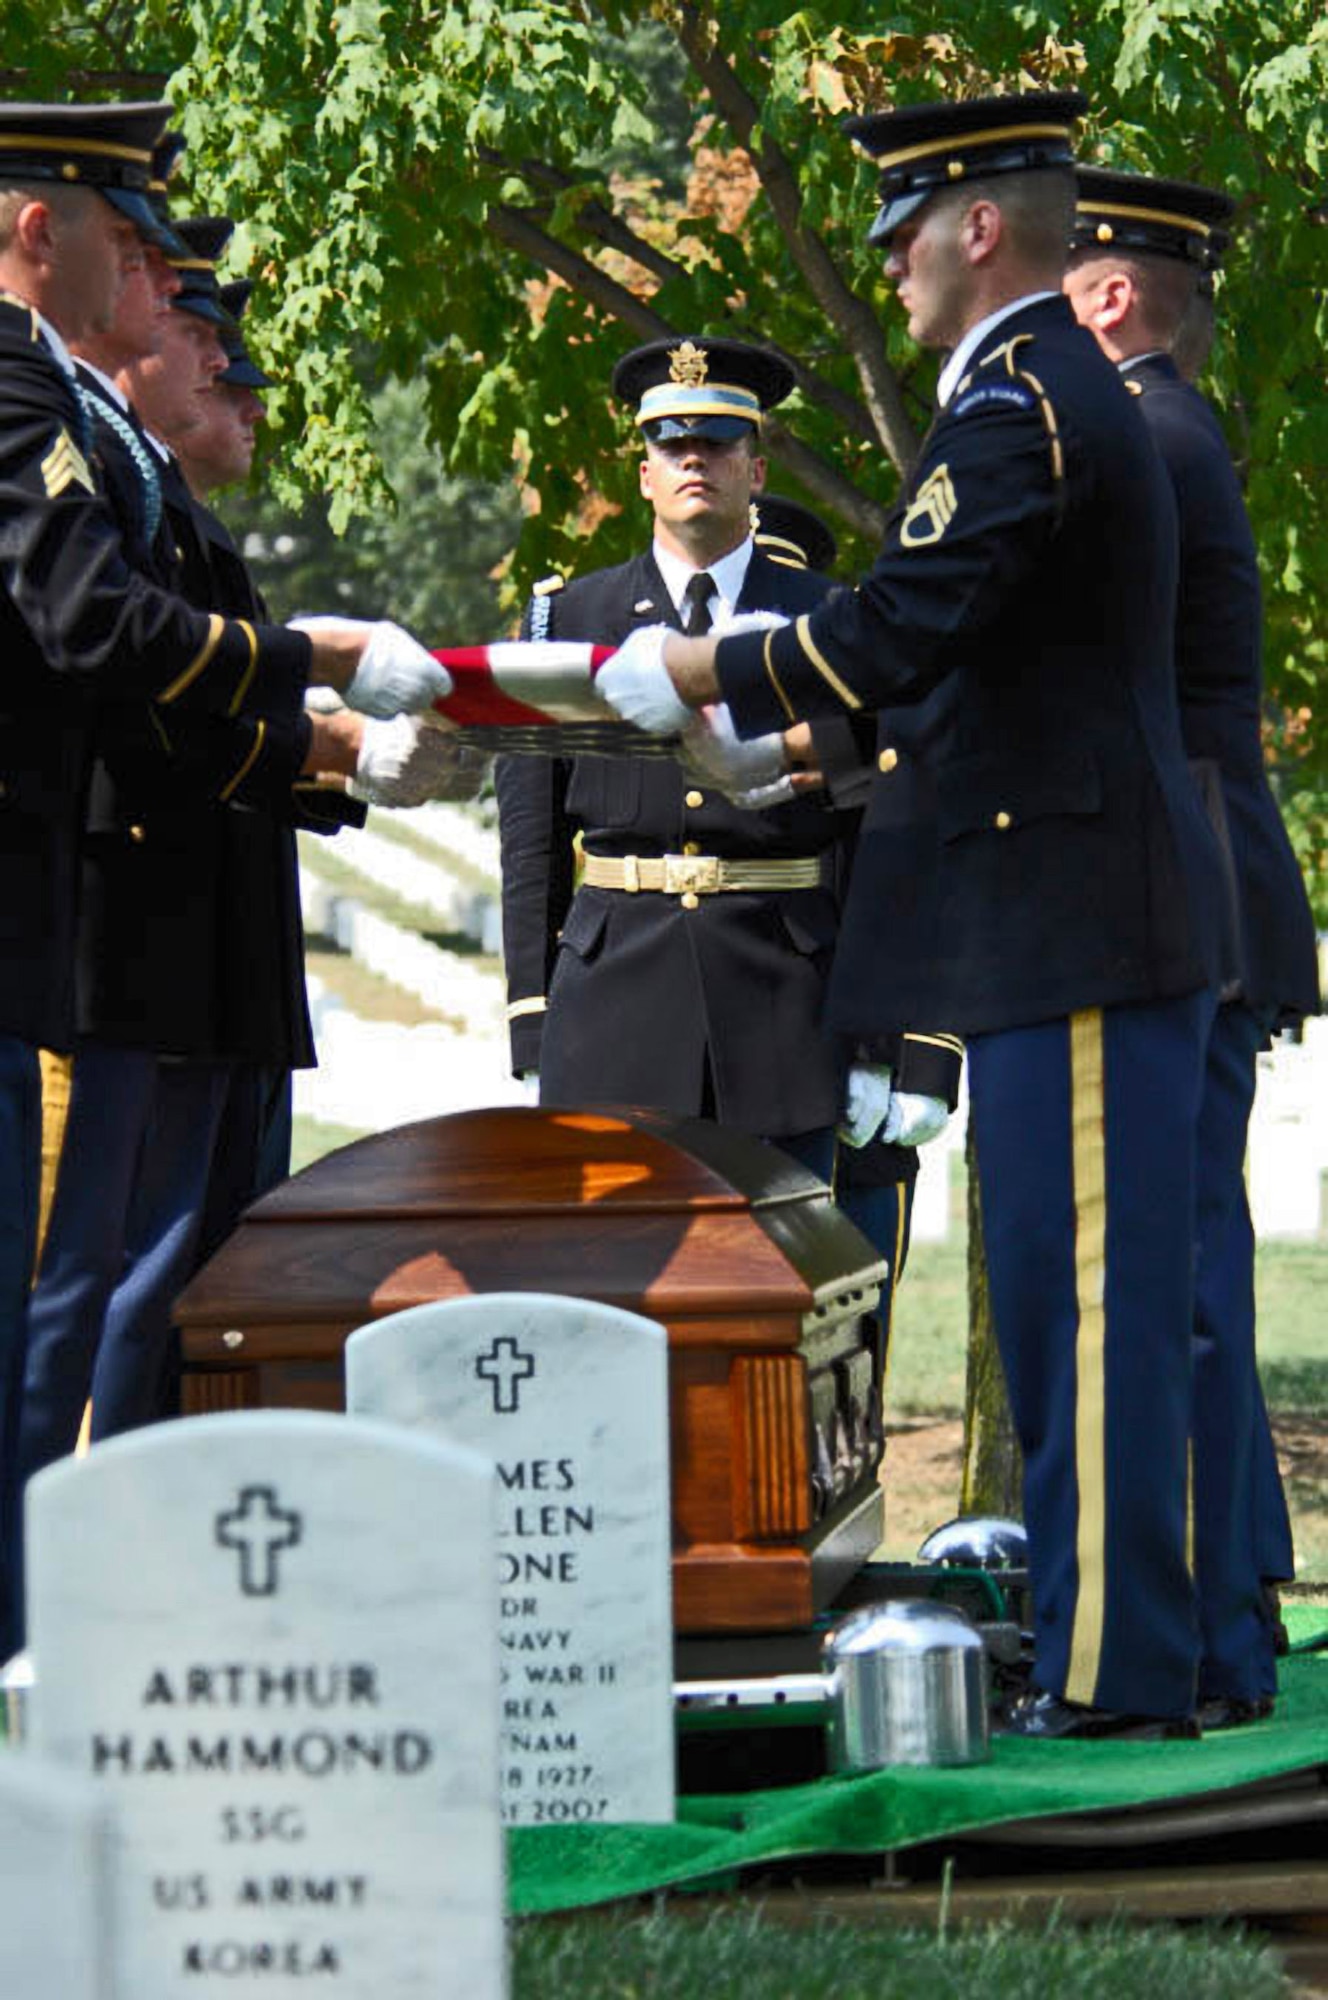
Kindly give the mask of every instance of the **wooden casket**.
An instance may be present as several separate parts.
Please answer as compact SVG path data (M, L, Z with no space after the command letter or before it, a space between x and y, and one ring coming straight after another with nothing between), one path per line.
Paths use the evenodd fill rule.
M410 1306L474 1293L520 1290L585 1297L632 1310L664 1324L669 1339L674 1618L679 1633L779 1632L807 1626L881 1540L881 1358L870 1313L884 1267L866 1239L835 1209L826 1186L774 1147L707 1123L634 1110L604 1114L498 1107L412 1124L357 1142L321 1160L259 1201L179 1300L185 1415L239 1408L344 1408L343 1343L358 1326Z

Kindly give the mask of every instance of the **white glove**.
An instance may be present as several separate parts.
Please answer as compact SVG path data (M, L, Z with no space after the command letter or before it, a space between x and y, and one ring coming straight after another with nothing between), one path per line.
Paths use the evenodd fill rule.
M395 623L385 620L368 623L349 619L311 617L291 621L294 628L309 632L316 640L320 626L363 626L369 635L353 678L341 694L346 706L380 719L390 719L402 713L427 709L434 700L447 696L454 689L451 676L416 639Z
M798 795L791 774L786 773L770 783L753 787L743 791L732 791L727 794L731 803L742 809L752 811L762 811L793 801Z
M944 1101L931 1096L897 1091L892 1096L887 1117L881 1131L882 1142L914 1147L920 1146L938 1137L949 1121L950 1110Z
M597 673L594 686L623 719L652 734L675 735L693 721L693 712L679 699L663 660L663 648L671 628L658 624L637 629L623 643Z
M540 1079L538 1070L525 1070L520 1073L517 1079L523 1104L538 1107L540 1100Z
M375 806L410 807L444 795L456 798L457 768L463 749L451 730L431 727L424 717L401 715L389 720L366 718L355 773L348 788L353 796Z
M786 774L783 739L781 731L747 740L738 737L727 704L716 704L697 712L681 734L684 760L698 774L736 803L744 803L743 795L756 789L768 787Z
M776 629L790 622L786 614L768 610L754 610L734 613L727 621L717 621L712 630L712 637L720 638L758 631Z
M892 1069L886 1065L854 1064L849 1070L846 1085L844 1115L837 1129L839 1138L854 1148L861 1148L870 1141L887 1118L892 1099Z

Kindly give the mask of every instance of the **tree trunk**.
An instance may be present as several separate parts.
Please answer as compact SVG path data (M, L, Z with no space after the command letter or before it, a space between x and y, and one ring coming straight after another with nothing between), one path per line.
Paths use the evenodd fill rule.
M960 1505L962 1514L1022 1519L1022 1461L1012 1422L1003 1371L995 1340L983 1239L977 1170L971 1122L966 1143L967 1185L969 1332L966 1385L963 1476Z

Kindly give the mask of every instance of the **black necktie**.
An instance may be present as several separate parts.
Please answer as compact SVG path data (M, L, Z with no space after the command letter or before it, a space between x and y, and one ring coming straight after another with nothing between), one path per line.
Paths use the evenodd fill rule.
M682 630L685 636L702 636L711 630L712 622L709 602L714 586L710 576L706 571L691 576L685 588Z

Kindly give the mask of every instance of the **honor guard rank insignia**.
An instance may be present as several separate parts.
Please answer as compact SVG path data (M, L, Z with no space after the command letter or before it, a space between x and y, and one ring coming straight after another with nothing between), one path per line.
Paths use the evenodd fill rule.
M96 489L92 474L82 453L65 430L61 430L52 448L40 466L47 495L51 500L58 497L71 485L76 484L95 494Z
M900 528L900 543L907 548L933 544L941 539L957 511L957 501L947 466L941 465L934 470L920 488L907 509Z
M676 384L693 387L703 385L707 380L708 360L705 352L689 340L669 352L670 380Z

